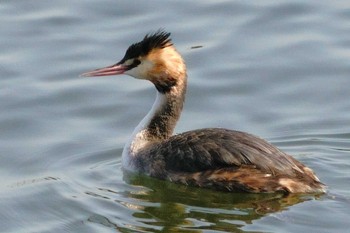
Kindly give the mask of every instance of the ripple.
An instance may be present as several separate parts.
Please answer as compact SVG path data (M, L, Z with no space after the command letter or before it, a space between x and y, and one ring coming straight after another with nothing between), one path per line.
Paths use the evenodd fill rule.
M340 1L304 2L287 1L279 2L212 1L176 2L147 1L134 4L105 1L55 2L7 1L0 5L1 19L0 90L0 157L2 184L0 203L6 210L0 213L0 228L7 232L61 232L208 231L226 232L243 231L278 232L282 229L289 232L330 231L346 232L350 192L347 184L350 176L349 143L350 113L349 90L349 5ZM285 197L270 195L242 195L217 192L176 185L142 176L124 174L121 169L121 155L123 146L134 128L151 107L155 92L151 84L123 76L106 78L84 79L78 76L84 71L114 63L123 56L127 46L160 27L172 32L173 41L187 62L189 78L188 94L184 111L175 132L206 127L222 127L246 131L267 139L315 170L320 179L328 185L329 193L323 196L299 196Z

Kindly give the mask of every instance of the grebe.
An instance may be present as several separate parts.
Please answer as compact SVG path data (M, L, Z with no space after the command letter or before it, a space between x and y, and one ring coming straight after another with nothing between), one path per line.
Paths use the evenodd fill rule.
M181 56L176 50L170 38L170 33L160 30L152 34L147 34L142 41L132 44L127 50L123 58L117 64L81 74L86 77L127 74L135 78L148 80L153 83L157 91L157 97L150 111L139 124L134 131L130 141L125 145L122 156L123 169L146 174L150 176L182 184L208 188L224 191L260 193L268 192L303 193L325 192L325 186L321 183L312 170L266 141L248 133L218 128L208 128L189 131L176 135L172 135L173 131L182 111L187 85L187 76L185 63Z

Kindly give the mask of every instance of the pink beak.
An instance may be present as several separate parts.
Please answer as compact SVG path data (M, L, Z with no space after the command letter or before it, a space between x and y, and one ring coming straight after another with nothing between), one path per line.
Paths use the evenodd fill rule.
M126 71L128 70L127 66L120 64L117 63L117 64L103 68L98 69L88 72L82 74L79 76L86 77L103 76L114 75L118 75L122 74Z

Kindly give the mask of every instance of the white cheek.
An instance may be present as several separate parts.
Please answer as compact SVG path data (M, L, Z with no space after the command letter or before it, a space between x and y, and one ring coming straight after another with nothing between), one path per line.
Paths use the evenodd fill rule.
M147 74L151 69L152 71L153 66L153 62L149 61L142 61L138 66L133 68L133 69L127 71L124 73L138 79L147 79Z
M140 76L139 71L137 67L134 68L125 72L125 74L132 76L132 77L140 79Z

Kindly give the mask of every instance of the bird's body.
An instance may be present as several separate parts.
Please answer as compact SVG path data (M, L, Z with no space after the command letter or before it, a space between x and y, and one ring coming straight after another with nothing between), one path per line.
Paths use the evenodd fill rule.
M123 59L115 65L82 74L86 76L100 76L116 74L127 74L136 78L149 80L154 84L157 90L157 98L151 110L136 128L130 140L124 147L122 158L124 169L144 173L154 177L178 183L225 191L248 192L258 193L263 192L274 192L278 191L296 193L324 192L324 186L314 174L312 170L293 158L262 139L247 133L231 130L215 128L209 128L190 131L173 136L173 131L180 116L185 98L187 82L186 66L182 58L171 43L170 33L159 31L154 34L146 36L141 42L131 45L128 49Z

